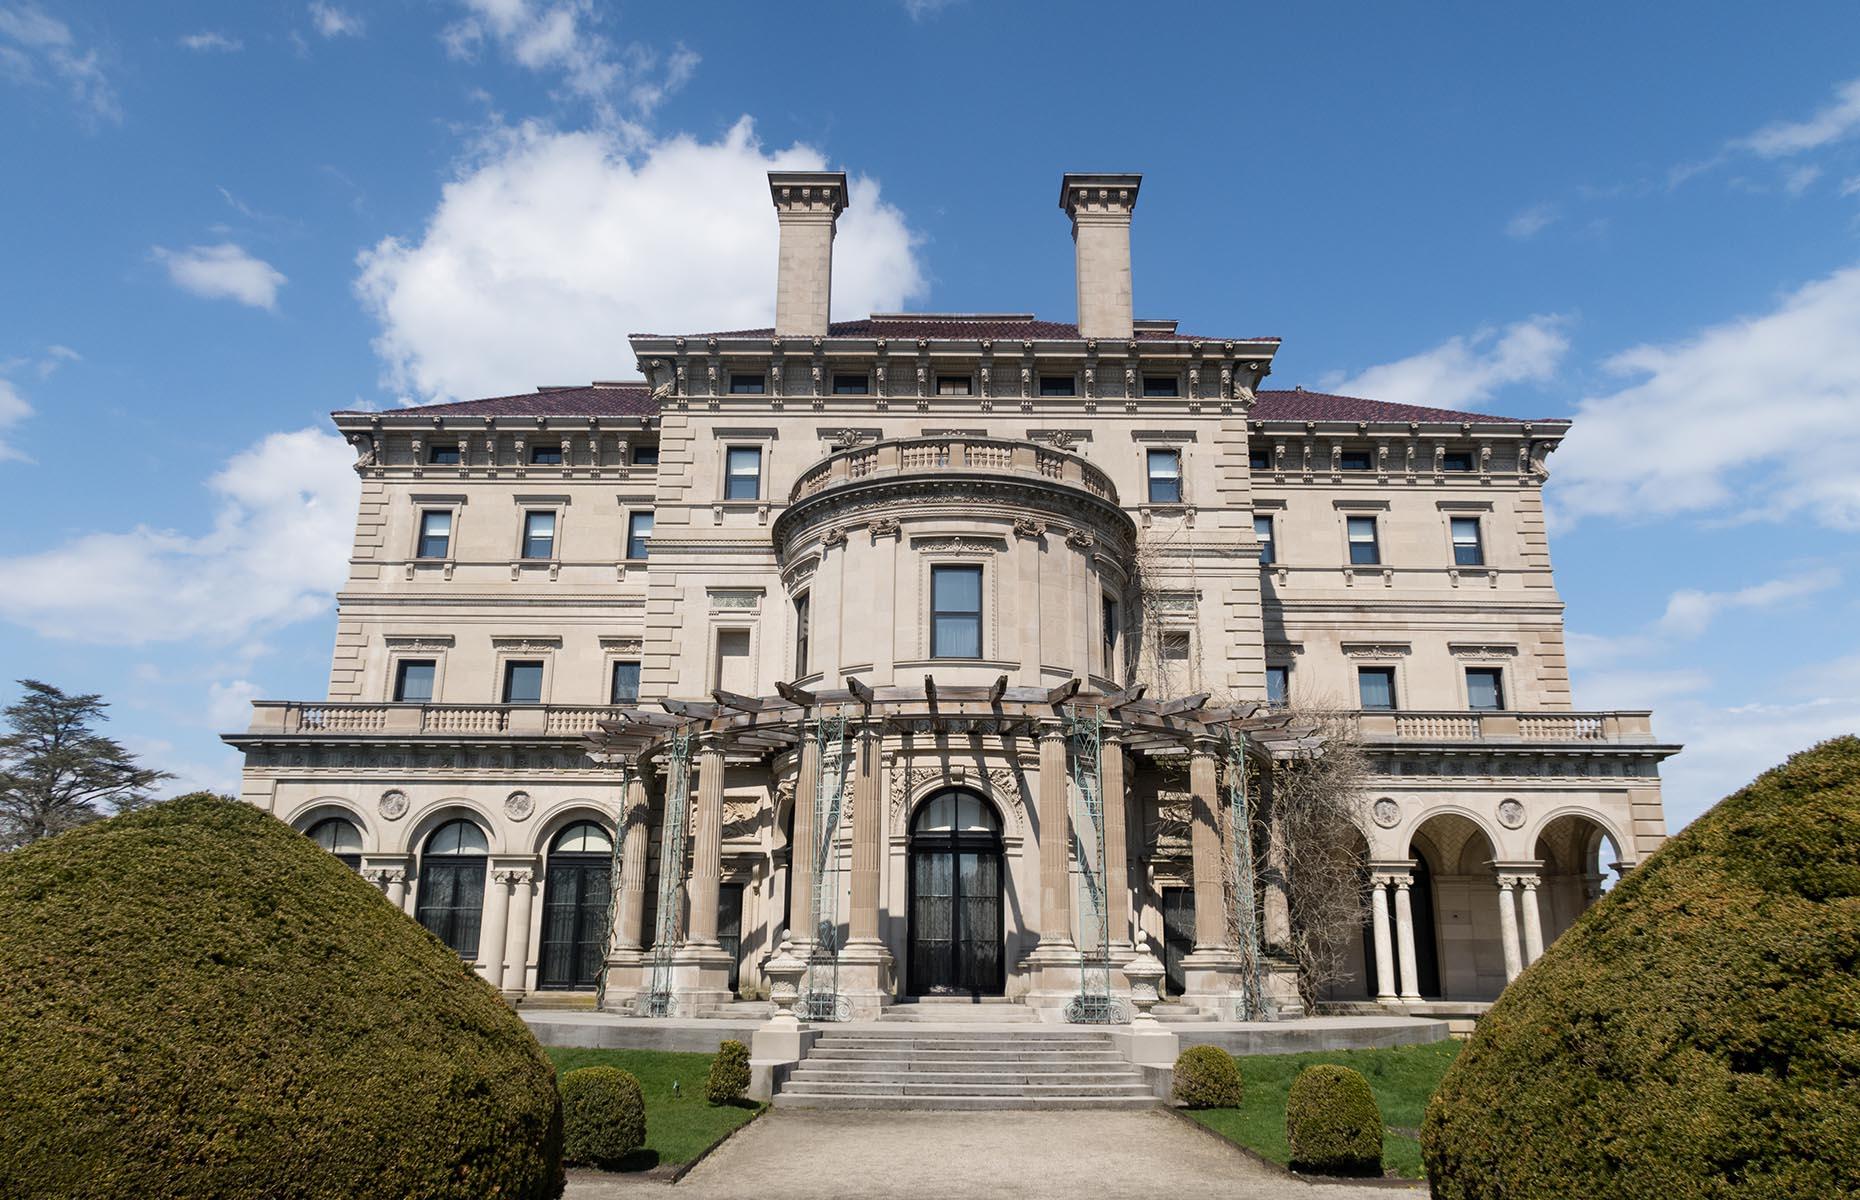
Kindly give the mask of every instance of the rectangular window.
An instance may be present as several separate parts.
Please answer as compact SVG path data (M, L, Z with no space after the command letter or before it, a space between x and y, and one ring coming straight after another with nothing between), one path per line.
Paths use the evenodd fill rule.
M397 702L411 702L427 703L432 701L436 672L435 660L404 660L397 663L393 699Z
M833 393L837 395L862 395L867 393L869 389L868 377L863 374L836 373L833 377Z
M560 443L551 445L533 445L530 450L530 463L538 465L561 465L564 461L564 446Z
M637 512L629 515L627 534L626 557L630 560L643 560L649 558L649 544L653 529L653 514L648 512Z
M1472 453L1468 451L1445 452L1441 460L1441 469L1445 472L1471 472L1474 468L1474 462Z
M1453 517L1450 521L1454 563L1458 566L1483 566L1484 562L1479 519L1469 517Z
M1380 563L1376 518L1372 516L1348 516L1347 521L1347 535L1349 546L1349 562L1354 565L1376 565Z
M751 661L751 633L745 629L718 630L716 644L716 658L713 674L713 686L728 691L747 693L753 689L753 671Z
M810 597L808 593L801 593L794 598L795 636L795 677L804 676L809 673L811 627L810 626Z
M543 663L539 661L510 661L505 664L502 698L504 704L527 704L540 703L542 698Z
M1116 678L1119 672L1118 645L1120 630L1120 615L1118 601L1106 595L1102 600L1103 671L1107 677Z
M1505 707L1502 683L1502 670L1498 668L1467 668L1466 675L1469 707L1474 710L1501 710Z
M1259 561L1261 565L1272 565L1276 560L1276 549L1274 533L1274 517L1257 515L1253 519L1254 533L1261 546Z
M522 557L526 559L553 559L555 547L556 513L547 511L525 512L522 548Z
M1076 395L1076 379L1071 376L1056 376L1042 375L1040 379L1040 395L1065 397Z
M1367 471L1372 469L1372 452L1367 449L1344 449L1339 456L1341 469L1348 471Z
M636 661L616 661L613 666L610 703L617 705L634 703L638 700L639 694L641 664Z
M428 510L422 513L417 552L418 558L441 559L448 557L452 525L452 515L450 511Z
M436 465L458 465L461 461L461 446L457 443L436 443L430 446L428 454L428 463Z
M981 594L982 570L980 566L948 565L931 567L931 656L938 658L981 658Z
M1148 397L1175 397L1179 395L1179 380L1176 376L1146 375L1143 378L1143 396Z
M972 381L970 377L966 376L938 375L937 380L937 391L939 395L972 395Z
M1358 669L1360 707L1365 710L1391 711L1396 708L1394 667L1363 667Z
M1180 503L1182 495L1181 488L1181 460L1179 451L1170 449L1150 449L1146 455L1148 488L1148 500L1152 503Z
M724 499L729 500L757 500L760 495L760 480L761 450L758 446L730 447L727 452L726 476Z
M733 394L764 394L766 386L765 377L759 374L731 373L729 381L729 391Z
M631 460L634 465L651 466L657 466L659 462L659 445L653 444L651 445L634 445L631 449Z
M1283 665L1268 665L1266 669L1267 701L1270 706L1277 708L1287 707L1289 702L1289 678L1291 667Z
M1166 664L1180 664L1185 667L1189 663L1191 656L1191 635L1187 630L1165 631L1161 634L1159 645L1159 658Z
M1271 455L1270 450L1264 447L1249 447L1249 468L1254 469L1271 469Z

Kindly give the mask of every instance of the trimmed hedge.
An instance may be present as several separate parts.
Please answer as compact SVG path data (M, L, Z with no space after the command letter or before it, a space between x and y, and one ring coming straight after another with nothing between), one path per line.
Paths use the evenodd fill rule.
M713 1058L707 1079L706 1096L709 1103L715 1105L734 1103L742 1098L750 1083L749 1048L739 1040L729 1039L721 1042L717 1055Z
M646 1137L646 1113L642 1088L636 1076L620 1068L597 1066L568 1071L560 1079L564 1118L564 1160L571 1165L586 1165L610 1169L618 1167L626 1157L644 1146Z
M0 1197L27 1198L286 1200L363 1196L532 1200L561 1194L561 1109L551 1065L521 1019L448 948L386 902L378 890L294 830L248 804L201 793L75 830L0 857Z
M1286 1130L1290 1151L1290 1166L1297 1171L1338 1175L1378 1175L1382 1174L1383 1126L1381 1114L1366 1078L1348 1066L1316 1063L1300 1072L1289 1090L1286 1111Z
M1191 1108L1239 1108L1243 1099L1243 1082L1238 1064L1231 1054L1215 1045L1191 1046L1179 1054L1173 1073L1173 1095L1177 1101Z
M1442 1200L1600 1195L1688 1200L1790 1200L1860 1194L1860 739L1845 736L1797 755L1717 805L1633 871L1553 945L1494 1005L1430 1102L1422 1145L1434 1195Z

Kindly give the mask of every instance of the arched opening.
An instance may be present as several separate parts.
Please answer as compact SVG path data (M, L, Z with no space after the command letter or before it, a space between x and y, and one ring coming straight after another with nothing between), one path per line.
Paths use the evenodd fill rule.
M1417 987L1422 999L1442 999L1439 950L1434 901L1434 875L1425 853L1418 847L1413 847L1410 852L1413 863L1410 888L1410 900L1414 934Z
M1408 857L1415 862L1410 890L1417 982L1421 996L1430 999L1485 1001L1496 998L1507 982L1493 842L1469 817L1446 812L1428 819L1413 834Z
M1536 892L1545 946L1554 941L1618 880L1618 851L1603 826L1580 815L1569 814L1553 819L1540 830L1532 855L1542 863L1540 882Z
M910 835L909 986L916 995L1000 995L1005 987L1003 944L1003 851L1000 816L979 794L959 789L945 789L925 800L913 817Z
M474 961L478 956L489 847L484 832L472 821L460 819L443 824L427 840L421 859L417 920L463 957Z
M551 842L547 856L537 987L544 989L586 989L596 986L607 949L612 873L613 840L606 830L594 821L578 821L564 828Z
M307 837L351 869L359 872L361 866L362 842L360 831L353 821L343 817L328 817L316 822L305 831Z

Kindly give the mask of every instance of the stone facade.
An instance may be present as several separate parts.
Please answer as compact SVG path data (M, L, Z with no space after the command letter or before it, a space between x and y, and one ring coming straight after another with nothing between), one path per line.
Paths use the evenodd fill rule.
M1223 909L1219 735L1261 758L1295 752L1299 731L1272 710L1353 710L1373 771L1361 821L1375 914L1336 1001L1475 1006L1486 1001L1597 895L1607 869L1634 865L1663 840L1656 743L1646 713L1575 713L1542 511L1543 464L1568 426L1262 389L1278 340L1194 337L1131 315L1129 236L1138 176L1067 176L1062 192L1078 250L1080 328L1013 314L897 314L828 325L832 232L847 195L841 175L771 176L782 239L775 329L631 339L645 380L334 418L357 449L363 493L326 701L257 703L252 728L227 739L246 751L245 797L308 832L332 817L355 827L363 874L462 948L509 995L602 983L610 1008L669 992L675 1011L698 1011L762 989L761 968L785 929L805 951L822 936L837 944L836 992L860 1012L928 991L999 991L1058 1015L1081 990L1081 955L1120 964L1144 941L1169 952L1172 991L1219 1012L1242 990ZM820 719L851 715L844 806L823 840ZM1065 719L1103 719L1102 818L1087 814ZM1286 916L1267 891L1260 922L1276 1004L1297 1006L1276 950ZM936 825L938 796L978 799L974 827ZM673 821L666 797L682 788L690 809Z

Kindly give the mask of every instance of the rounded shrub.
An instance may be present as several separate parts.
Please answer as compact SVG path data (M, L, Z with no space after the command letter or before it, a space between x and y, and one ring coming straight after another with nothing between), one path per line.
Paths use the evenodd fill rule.
M1383 1124L1379 1109L1366 1078L1350 1067L1331 1064L1315 1064L1302 1069L1289 1090L1286 1112L1286 1130L1290 1151L1290 1165L1294 1170L1335 1175L1378 1175L1382 1174Z
M741 1041L730 1039L721 1042L717 1055L713 1058L707 1079L706 1094L708 1102L714 1105L730 1104L742 1098L750 1083L749 1048Z
M643 1091L636 1077L620 1068L596 1066L569 1071L560 1078L564 1127L564 1159L568 1164L612 1168L645 1145L646 1119Z
M1422 1132L1423 1152L1434 1195L1442 1200L1597 1195L1756 1200L1860 1195L1860 847L1860 739L1845 736L1797 755L1719 804L1656 852L1581 918L1486 1014L1429 1104Z
M1217 1046L1200 1045L1190 1047L1179 1054L1173 1071L1173 1095L1177 1101L1190 1108L1240 1108L1243 1096L1243 1082L1238 1064L1231 1054Z
M25 1198L285 1200L364 1196L530 1200L562 1193L561 1111L552 1064L512 1010L454 954L342 863L281 822L245 803L199 794L71 831L0 857L0 1197Z

